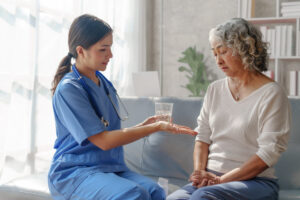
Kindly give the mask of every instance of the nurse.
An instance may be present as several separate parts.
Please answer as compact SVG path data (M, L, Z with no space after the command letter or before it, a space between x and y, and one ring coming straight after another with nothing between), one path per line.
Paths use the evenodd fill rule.
M116 91L111 83L98 71L104 71L112 55L111 48L113 41L111 27L106 23L97 17L85 14L75 19L70 28L68 38L69 52L59 65L53 81L53 106L55 117L57 138L54 146L56 150L48 176L48 183L52 197L56 200L139 200L160 200L165 199L164 191L153 181L128 169L124 161L124 155L122 145L132 142L157 131L164 131L177 134L182 133L194 135L197 133L187 127L157 120L157 116L151 117L135 127L120 129L120 120L119 107L123 104L118 104ZM77 61L71 66L72 57Z

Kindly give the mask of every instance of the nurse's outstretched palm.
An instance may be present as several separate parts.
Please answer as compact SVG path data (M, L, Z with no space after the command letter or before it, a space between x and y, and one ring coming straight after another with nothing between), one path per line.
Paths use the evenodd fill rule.
M168 119L167 117L167 120L165 115L156 115L154 116L149 117L143 121L140 125L146 125L154 123L160 121L165 121L170 120L171 123L173 120L173 119L169 117Z
M161 121L157 122L159 123L162 131L171 132L169 133L178 134L188 134L194 136L198 135L196 134L198 133L188 127L176 124L174 124L169 122Z

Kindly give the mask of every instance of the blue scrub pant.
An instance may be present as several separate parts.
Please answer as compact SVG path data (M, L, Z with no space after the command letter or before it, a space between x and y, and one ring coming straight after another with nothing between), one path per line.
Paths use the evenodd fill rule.
M76 189L73 193L70 199L73 200L165 200L165 193L163 189L157 184L155 182L148 178L131 171L125 171L127 172L111 173L104 173L100 172L94 173L88 176Z
M251 180L241 181L236 181L220 184L198 188L192 186L192 183L186 185L182 188L169 195L166 200L278 200L278 193L279 187L276 179L264 178L257 177Z

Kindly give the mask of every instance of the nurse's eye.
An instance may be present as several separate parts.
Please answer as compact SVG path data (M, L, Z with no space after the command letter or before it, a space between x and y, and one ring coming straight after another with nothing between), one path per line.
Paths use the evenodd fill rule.
M99 49L99 51L104 52L107 50L105 49Z

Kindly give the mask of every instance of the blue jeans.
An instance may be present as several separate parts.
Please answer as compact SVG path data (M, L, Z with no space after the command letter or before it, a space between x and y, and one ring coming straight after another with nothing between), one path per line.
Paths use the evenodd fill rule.
M169 195L166 200L277 200L278 196L279 186L276 179L257 177L252 179L244 181L236 181L220 184L198 188L192 186L192 183L186 185L182 188Z

